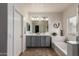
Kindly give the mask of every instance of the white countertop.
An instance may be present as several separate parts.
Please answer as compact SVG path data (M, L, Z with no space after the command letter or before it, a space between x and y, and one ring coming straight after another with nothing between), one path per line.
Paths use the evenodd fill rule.
M72 44L79 44L79 41L67 41L67 43Z
M39 34L40 33L36 34L25 34L28 36L52 36L49 34L41 34L43 33Z

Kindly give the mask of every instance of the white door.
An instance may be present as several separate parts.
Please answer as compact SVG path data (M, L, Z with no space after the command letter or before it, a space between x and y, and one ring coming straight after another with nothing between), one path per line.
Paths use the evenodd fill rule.
M22 52L22 39L21 37L22 33L22 29L21 31L22 27L22 17L15 9L14 14L14 55L17 56Z

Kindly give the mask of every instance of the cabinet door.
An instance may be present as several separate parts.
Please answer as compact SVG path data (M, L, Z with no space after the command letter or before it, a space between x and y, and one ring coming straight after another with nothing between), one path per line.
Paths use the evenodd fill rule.
M41 45L41 38L42 37L38 36L36 38L35 45L36 43L36 47L40 47Z
M41 47L45 47L46 45L46 36L41 36Z
M36 44L36 37L34 36L33 35L31 40L32 42L32 47L35 47L36 46L35 42Z
M31 47L31 36L26 36L26 47Z
M49 47L50 47L50 37L47 36L46 39L46 46Z
M40 43L41 39L40 41L40 36L33 36L32 39L32 47L40 47Z

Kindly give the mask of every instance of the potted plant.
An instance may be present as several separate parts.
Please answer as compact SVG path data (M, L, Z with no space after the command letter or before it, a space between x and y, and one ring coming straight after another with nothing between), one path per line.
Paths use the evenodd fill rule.
M55 36L58 34L55 32L53 32L52 35Z

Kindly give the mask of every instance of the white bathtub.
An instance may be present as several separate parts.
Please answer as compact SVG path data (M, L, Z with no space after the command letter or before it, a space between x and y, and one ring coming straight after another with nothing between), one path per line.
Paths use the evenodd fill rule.
M59 55L66 56L67 54L67 43L64 42L65 38L66 37L57 36L59 37L52 37L52 41L51 44L52 42L52 47Z
M62 53L64 53L64 55L67 55L67 43L63 42L53 42L53 43L57 48L61 50Z

